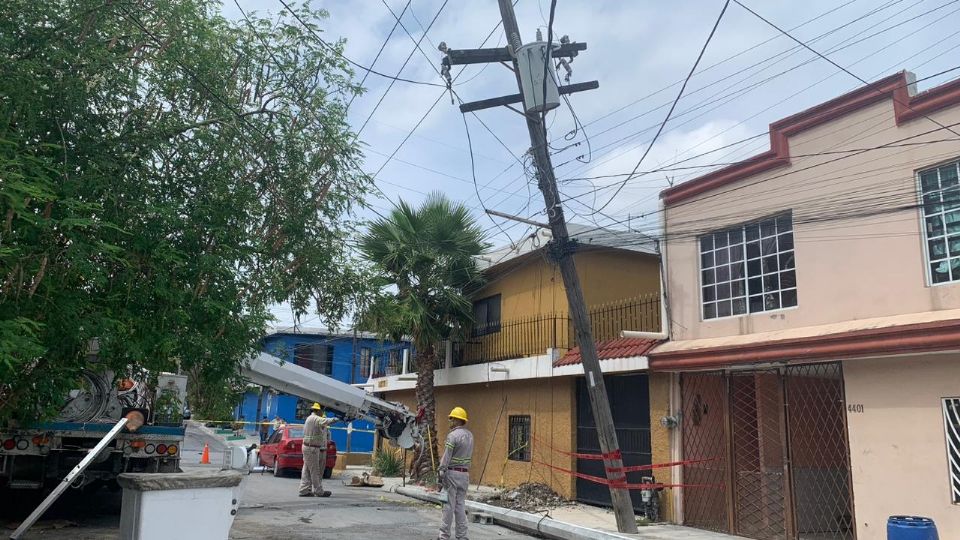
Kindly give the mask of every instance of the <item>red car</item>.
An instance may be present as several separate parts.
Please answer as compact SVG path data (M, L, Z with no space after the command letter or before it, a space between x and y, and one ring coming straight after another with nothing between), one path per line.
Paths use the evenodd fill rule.
M288 470L302 471L303 462L302 446L303 440L303 425L284 425L273 433L260 448L259 456L260 464L272 468L275 476L281 476ZM330 439L327 444L327 451L323 478L330 478L336 462L337 452L336 444Z

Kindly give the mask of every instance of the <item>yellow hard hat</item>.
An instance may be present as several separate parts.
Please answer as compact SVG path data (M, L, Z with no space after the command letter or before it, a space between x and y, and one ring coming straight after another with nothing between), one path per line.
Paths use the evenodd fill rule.
M463 408L458 406L452 409L448 416L449 418L453 418L461 420L467 423L468 419L467 411Z
M322 406L319 403L315 402L310 409L316 411L320 411L322 410Z

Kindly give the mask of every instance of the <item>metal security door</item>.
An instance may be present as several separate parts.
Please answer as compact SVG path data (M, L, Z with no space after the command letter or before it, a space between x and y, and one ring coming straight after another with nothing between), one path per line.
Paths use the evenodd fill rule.
M786 503L787 479L784 465L785 443L783 439L784 409L780 374L775 371L734 373L730 378L730 399L735 528L738 534L755 538L784 538L787 527Z
M604 377L613 418L625 466L646 465L651 463L649 396L648 378L646 374L626 375ZM578 378L577 383L577 453L597 454L601 451L584 378ZM610 495L608 486L578 478L576 482L576 497L578 501L601 506L611 506ZM604 465L602 461L577 459L577 471L584 474L605 477ZM648 471L627 473L628 483L640 483L643 475L651 475ZM634 509L641 509L640 491L630 491Z
M785 369L785 387L788 413L787 422L791 461L792 494L794 502L794 530L798 539L805 540L851 540L855 538L847 430L845 397L841 365L837 363L792 366Z
M681 377L682 405L681 419L683 448L683 459L692 461L705 460L683 466L683 483L692 485L717 486L682 489L684 524L699 528L725 532L729 530L727 477L729 468L728 460L727 399L727 379L722 373L684 373Z
M681 422L684 460L714 460L683 466L683 484L722 486L683 488L684 525L731 533L762 540L850 540L855 538L843 380L841 364L835 363L794 366L765 370L681 374L682 411Z

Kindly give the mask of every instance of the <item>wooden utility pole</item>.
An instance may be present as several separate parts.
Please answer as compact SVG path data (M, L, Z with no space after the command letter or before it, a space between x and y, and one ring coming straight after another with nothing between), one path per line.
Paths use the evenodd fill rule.
M560 269L585 373L587 388L606 470L606 478L611 481L610 494L619 532L637 534L637 526L629 490L624 487L626 480L618 441L603 377L591 329L591 325L573 255L577 244L570 240L559 193L549 153L545 127L541 114L526 112L525 116L538 173L538 186L543 195L553 238L550 251ZM521 102L524 91L516 56L522 44L519 30L511 0L499 0L499 6L508 45L506 49L483 49L468 51L447 50L446 65L474 63L511 61L521 94L463 104L460 108L464 113L489 107ZM564 44L552 52L554 57L575 56L577 51L587 48L583 43ZM559 93L563 94L599 87L596 82L559 87ZM541 96L540 103L546 102L545 96Z

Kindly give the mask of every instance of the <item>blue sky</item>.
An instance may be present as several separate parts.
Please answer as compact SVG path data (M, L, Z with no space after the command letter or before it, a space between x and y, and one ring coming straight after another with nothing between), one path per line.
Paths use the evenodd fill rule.
M652 1L558 0L553 32L587 43L589 48L574 60L572 82L598 80L601 88L571 96L572 109L585 127L568 141L563 138L574 126L573 115L565 105L547 115L561 193L570 197L623 180L619 177L589 181L570 179L631 172L661 122L724 4L721 0ZM400 198L415 203L435 189L472 207L495 245L506 244L532 232L527 226L486 217L480 204L500 211L542 219L543 200L519 161L530 144L522 116L504 108L485 110L466 118L472 139L478 188L474 186L463 116L441 88L396 82L361 134L367 172L377 171L400 148L375 179L388 200L371 201L381 212ZM777 32L732 2L672 118L640 169L655 169L765 132L769 123L856 88L860 83ZM922 78L956 66L960 44L960 2L956 0L809 0L805 2L743 0L747 5L868 82L906 68ZM435 68L442 56L435 46L444 40L451 48L476 48L500 20L496 1L448 1L420 46L429 57L415 51L401 77L439 83ZM657 223L643 215L657 208L657 193L671 182L679 183L709 168L652 173L633 178L601 215L591 211L607 201L614 189L601 189L596 199L589 194L565 206L568 221L618 227L632 227L654 232ZM346 56L368 67L396 21L382 0L331 0L312 3L329 11L331 17L322 23L327 38L346 38ZM453 86L462 100L471 101L517 92L513 74L500 65L468 66ZM516 12L524 42L533 41L537 27L545 30L550 0L518 0ZM411 38L398 26L374 68L394 75L415 47ZM402 18L403 26L418 40L439 10L443 0L412 0ZM682 164L686 166L735 161L767 149L768 140L763 136ZM369 92L357 99L350 111L351 124L359 130L390 82L371 74L365 84ZM282 7L278 0L238 0L244 10L276 14ZM960 75L959 71L920 82L920 91ZM440 101L405 144L400 143L439 97ZM233 0L227 0L222 11L230 18L241 17ZM289 310L280 305L275 311L282 324L291 324ZM385 0L394 13L401 14L407 0ZM486 46L504 45L502 30L498 29Z

